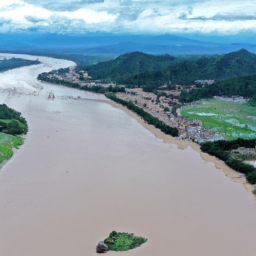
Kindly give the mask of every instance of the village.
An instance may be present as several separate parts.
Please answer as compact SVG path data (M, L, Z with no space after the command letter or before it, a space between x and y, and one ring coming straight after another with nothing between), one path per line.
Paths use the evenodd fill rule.
M167 90L165 84L156 92L145 92L140 88L125 88L124 92L120 92L116 93L116 96L126 101L130 101L171 127L176 127L179 132L179 139L192 141L197 143L201 143L205 141L214 141L224 139L221 134L218 133L212 129L208 129L204 128L200 120L190 120L181 116L180 113L180 108L183 105L179 102L178 97L182 90L196 89L196 85L192 85L189 87L180 85L176 85L175 90ZM47 74L48 78L55 79L78 84L82 87L86 86L89 87L98 86L106 88L111 87L109 86L115 87L116 85L112 83L104 83L100 80L92 80L85 70L77 71L75 66L68 69L63 72L57 71L53 71ZM209 84L213 82L213 80L199 80L200 84ZM196 103L200 105L200 102Z

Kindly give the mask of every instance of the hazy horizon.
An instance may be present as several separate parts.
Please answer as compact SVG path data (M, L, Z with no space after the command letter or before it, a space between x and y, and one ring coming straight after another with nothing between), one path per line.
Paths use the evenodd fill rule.
M256 21L255 17L256 7L256 1L244 2L237 0L214 1L208 0L203 1L195 0L169 1L167 0L101 0L39 0L35 1L29 0L2 0L0 4L0 33L27 33L32 32L43 33L72 34L102 33L133 34L171 34L186 37L194 37L210 39L222 37L227 38L234 38L235 42L239 42L244 37L255 37L256 33Z

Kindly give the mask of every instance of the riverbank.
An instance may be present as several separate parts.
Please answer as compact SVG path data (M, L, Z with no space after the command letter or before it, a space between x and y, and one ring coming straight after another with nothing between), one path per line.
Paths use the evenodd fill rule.
M164 143L168 143L175 144L180 150L184 150L188 147L190 147L200 154L200 155L204 161L213 163L217 169L224 172L226 176L230 178L234 181L239 183L243 185L248 191L253 192L255 188L255 186L248 183L241 173L238 172L232 169L225 164L225 162L215 157L201 151L200 146L200 145L191 141L180 140L177 138L167 135L152 125L147 124L142 118L135 113L131 111L125 107L112 101L110 103L113 107L118 108L122 110L126 113L133 118L145 128L155 135L159 139L163 140ZM256 200L256 195L254 195L254 196Z

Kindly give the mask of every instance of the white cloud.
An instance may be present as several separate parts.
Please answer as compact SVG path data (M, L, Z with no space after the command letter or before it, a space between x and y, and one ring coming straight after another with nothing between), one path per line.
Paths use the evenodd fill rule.
M76 32L76 33L88 31L117 32L150 33L194 32L209 33L213 32L222 33L235 33L246 30L255 32L256 28L256 1L226 0L207 0L203 1L195 0L161 0L105 0L103 4L98 0L98 3L90 4L88 0L75 0L71 1L65 0L0 0L0 31L16 30L23 29L36 28L39 30L54 32Z
M97 12L93 10L83 9L79 9L79 10L72 12L57 12L56 15L57 15L68 18L71 20L83 20L85 23L90 24L95 24L106 22L114 22L115 20L118 16L116 13L116 15L110 14L105 11L101 11Z

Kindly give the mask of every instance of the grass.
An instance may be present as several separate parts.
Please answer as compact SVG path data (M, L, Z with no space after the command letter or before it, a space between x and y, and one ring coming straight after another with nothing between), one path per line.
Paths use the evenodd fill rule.
M204 128L211 128L220 133L227 139L238 139L236 138L252 139L256 138L256 107L249 106L249 105L230 102L219 100L208 100L210 101L205 101L200 105L191 105L186 107L181 110L181 115L188 118L192 120L198 119L202 121Z
M109 236L109 237L104 240L105 244L109 247L109 250L116 251L127 251L134 248L139 247L139 246L147 241L147 239L142 237L137 237L133 235L135 234L124 233L113 231L112 231Z
M0 162L2 162L9 159L13 156L13 148L17 148L21 145L23 144L23 138L22 138L18 136L9 135L4 133L0 133Z

